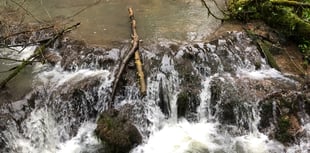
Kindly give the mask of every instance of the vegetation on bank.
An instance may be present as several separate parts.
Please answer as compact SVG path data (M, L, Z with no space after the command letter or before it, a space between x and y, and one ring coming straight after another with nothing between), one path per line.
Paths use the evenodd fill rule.
M304 61L304 65L309 65L310 61L310 0L300 0L296 1L284 0L229 0L228 5L229 14L231 19L236 19L245 22L252 20L261 20L270 26L279 30L280 33L284 35L287 39L292 40L297 43L300 50L303 54Z

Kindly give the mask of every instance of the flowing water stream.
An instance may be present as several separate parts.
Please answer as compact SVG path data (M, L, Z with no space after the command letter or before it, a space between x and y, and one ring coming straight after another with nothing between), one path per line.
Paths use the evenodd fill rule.
M127 8L133 6L138 23L138 33L141 39L147 43L151 43L168 40L183 41L199 41L204 39L212 33L220 25L220 21L207 17L207 10L202 6L200 1L190 0L147 0L91 0L87 1L83 0L28 0L23 3L23 0L16 0L16 2L21 3L35 18L28 15L25 22L38 22L35 20L44 21L54 19L59 22L68 24L65 25L71 25L80 22L81 26L70 34L75 38L91 44L107 46L114 42L123 42L130 39L130 32ZM23 71L23 77L19 77L9 84L14 92L18 91L19 96L15 96L20 98L31 89L31 78L34 76L28 71ZM21 9L14 3L9 0L4 0L0 5ZM219 14L219 10L216 8L214 3L209 3L214 13ZM9 68L5 65L0 64L0 71L4 71ZM0 79L4 79L9 73L0 76ZM220 1L218 4L223 6L223 2Z
M36 64L33 69L32 91L22 99L1 108L1 116L9 114L6 119L1 119L5 126L0 126L1 153L90 153L105 152L105 149L94 135L98 113L106 110L116 70L115 64L119 63L119 56L124 54L128 49L128 43L123 40L128 40L128 24L126 7L131 6L135 8L138 20L138 30L140 37L152 43L146 43L141 46L142 57L147 68L147 94L144 98L139 97L139 89L135 81L130 85L125 85L122 91L116 95L115 108L122 109L129 105L133 107L131 114L134 123L142 134L143 142L130 151L134 153L284 153L306 153L310 152L310 122L308 114L303 114L301 123L304 133L299 142L287 145L270 138L267 133L259 129L262 116L260 103L268 94L290 88L294 89L300 83L270 67L250 39L243 32L230 32L227 36L205 44L202 40L211 33L220 23L202 13L206 11L199 2L188 0L147 1L119 0L103 0L98 4L91 7L74 18L74 20L81 21L83 26L72 35L76 38L83 39L92 44L103 44L113 41L120 41L125 43L105 50L105 54L97 56L94 52L103 49L95 48L93 53L77 55L82 59L90 59L91 62L80 64L72 62L69 71L64 69L59 62L54 66ZM40 19L66 14L70 15L93 2L80 0L52 2L47 0L36 1L30 0L34 15L43 14ZM184 90L193 93L196 100L189 100L191 111L181 118L178 112L178 97ZM167 98L170 109L166 112L159 106L161 90ZM110 59L113 64L101 66L100 60ZM31 47L22 52L26 55L34 50ZM267 130L273 130L271 125Z

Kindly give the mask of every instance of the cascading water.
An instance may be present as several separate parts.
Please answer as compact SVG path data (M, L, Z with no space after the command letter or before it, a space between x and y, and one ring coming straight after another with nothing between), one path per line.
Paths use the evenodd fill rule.
M213 18L205 18L206 9L201 6L200 2L191 0L173 1L154 1L139 1L133 4L140 13L138 17L139 34L147 41L140 46L147 78L147 95L143 98L139 96L138 85L134 79L135 73L130 62L115 98L115 108L123 111L142 134L143 139L142 144L132 149L130 153L284 153L306 153L310 152L310 118L301 98L296 98L303 110L285 116L285 109L280 110L279 101L275 97L287 89L295 90L300 83L270 67L247 35L241 32L231 32L221 38L205 44L201 40L208 35L221 23ZM103 49L99 47L88 47L77 41L62 39L60 48L53 48L60 61L54 65L36 66L33 69L34 80L32 84L34 89L23 99L6 105L2 105L0 109L0 152L7 153L92 153L107 152L105 147L94 134L97 119L100 113L107 109L107 103L110 99L111 89L119 60L129 48L124 42L119 43L111 48ZM122 41L128 37L128 33L122 33L128 29L127 20L119 20L127 18L127 14L121 14L132 1L112 0L105 0L78 16L76 20L83 21L79 32L72 34L77 38L84 38L89 43L102 43L114 41ZM26 1L32 3L34 15L47 14L40 17L45 19L47 15L72 14L87 5L92 4L83 0L74 0L74 4L69 0L59 2L43 1L38 5L37 1ZM295 131L297 140L286 143L280 143L277 139L282 139L281 130L278 123L287 123L286 118L293 118L299 115L301 127ZM10 55L18 59L24 59L33 52L35 45L24 50L22 55L18 54ZM187 39L188 42L171 42L172 39ZM94 17L98 10L104 11ZM199 42L194 44L187 44L191 41ZM113 9L114 15L110 16ZM296 97L301 95L297 92Z
M171 153L234 153L267 153L298 152L305 153L309 152L310 146L309 138L310 134L309 116L304 113L302 126L304 133L299 143L294 143L287 146L273 139L259 129L259 125L261 121L261 108L260 101L279 88L293 87L299 83L269 67L249 38L243 33L231 33L226 37L207 43L188 44L179 46L177 50L173 50L174 43L161 43L156 46L141 49L147 70L148 93L143 99L138 96L139 91L135 82L131 85L126 85L116 96L115 108L121 109L130 104L134 108L128 114L143 136L143 143L132 150L131 153L150 153L154 152ZM101 56L91 56L95 53L89 53L90 56L79 55L89 58L91 62L80 64L72 62L69 71L63 69L59 64L53 67L49 66L37 68L36 80L33 84L37 88L23 100L15 102L1 109L2 115L12 115L3 120L6 124L0 134L2 147L0 152L11 153L17 152L26 153L86 153L105 152L101 142L95 137L93 132L96 127L95 121L98 113L104 111L106 107L114 77L115 70L113 65L106 64L106 68L100 68L100 60L107 60L117 61L119 55L128 49L124 47L107 51ZM188 100L186 104L186 112L184 116L180 116L180 96L185 92L188 96L192 92L196 100ZM199 101L199 104L191 104L195 101ZM274 117L276 113L270 112Z

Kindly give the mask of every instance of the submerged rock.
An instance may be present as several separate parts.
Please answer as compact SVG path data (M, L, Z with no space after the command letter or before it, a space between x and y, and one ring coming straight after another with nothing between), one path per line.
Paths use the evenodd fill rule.
M107 153L127 153L134 147L142 142L142 137L139 131L132 123L132 122L125 117L118 112L120 111L113 109L111 109L106 111L101 114L98 121L97 122L97 128L95 129L95 133L98 138L103 141L104 144L107 149Z

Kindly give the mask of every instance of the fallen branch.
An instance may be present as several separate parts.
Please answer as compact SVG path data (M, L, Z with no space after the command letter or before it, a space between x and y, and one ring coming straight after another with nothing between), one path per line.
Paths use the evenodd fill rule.
M137 74L139 78L140 88L140 92L142 96L146 95L146 87L145 78L143 70L143 66L142 68L143 65L141 61L140 56L139 50L136 50L135 53L135 61L137 72Z
M80 25L80 23L78 23L68 28L64 29L60 32L58 33L51 39L45 43L36 48L33 54L25 60L18 66L14 70L11 74L0 83L0 88L4 88L8 82L12 79L23 69L28 65L32 63L36 59L41 56L42 56L42 52L49 46L53 43L60 37L65 33L66 33L72 30Z
M132 44L131 48L128 53L122 61L115 80L113 84L111 97L111 101L108 106L110 108L112 108L114 101L116 89L119 81L126 65L135 52L138 52L139 44L139 40L136 29L136 22L132 8L129 8L128 10L130 21L131 19L131 30ZM140 73L139 70L138 70L138 74L140 77L140 87L141 93L143 96L146 92L146 89L144 75L142 69L142 64L140 58L138 60L138 65L137 62L136 60L137 69L139 69L142 71ZM143 78L143 79L141 78L142 76ZM138 67L140 64L139 68ZM139 53L138 54L139 56Z
M290 6L297 7L310 8L310 3L307 3L295 1L281 0L270 0L271 3L275 5Z

